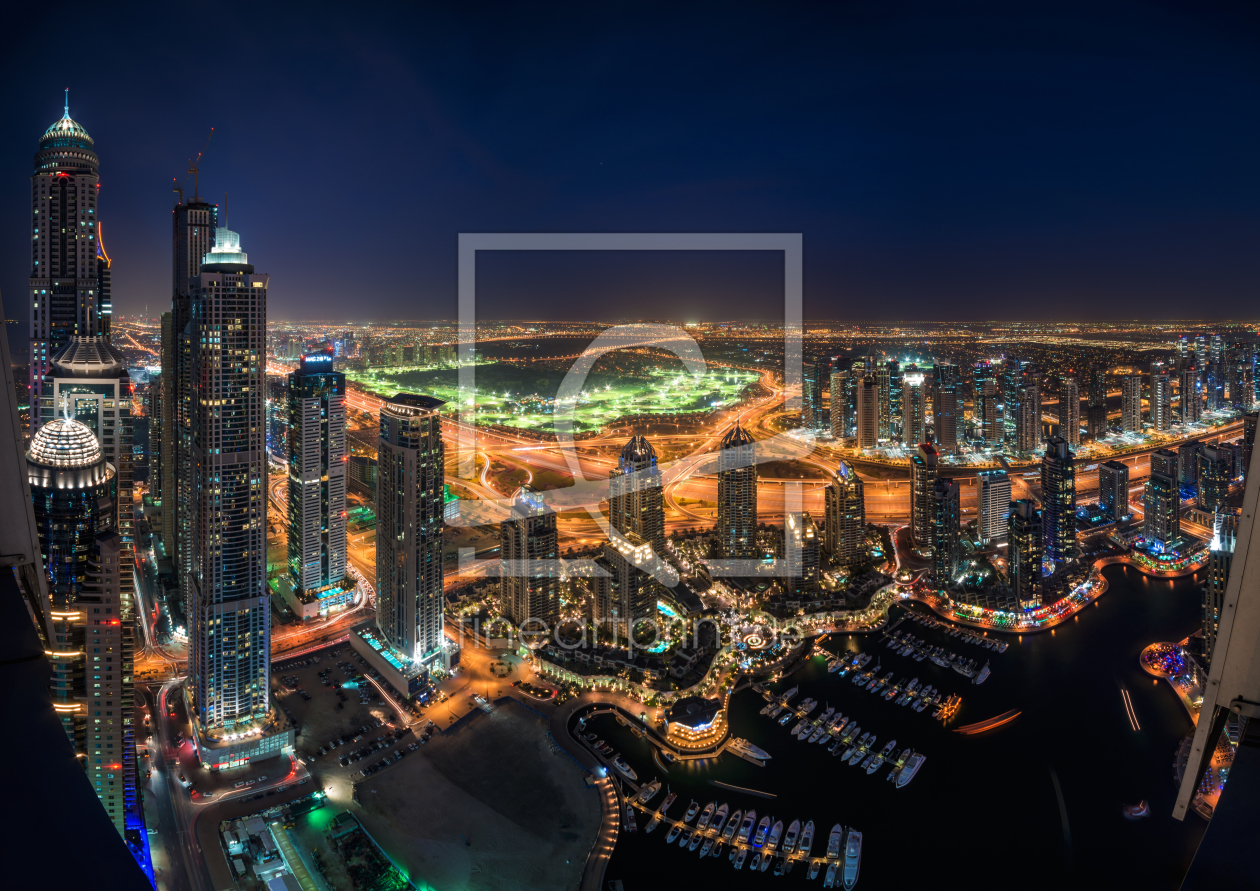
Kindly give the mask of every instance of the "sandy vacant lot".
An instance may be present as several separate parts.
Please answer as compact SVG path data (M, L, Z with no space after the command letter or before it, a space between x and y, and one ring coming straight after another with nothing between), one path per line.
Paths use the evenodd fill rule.
M583 784L585 772L549 740L546 721L511 700L489 712L465 719L457 729L436 735L424 749L359 784L360 818L371 834L420 887L484 889L552 889L576 886L599 825L600 810L597 792Z

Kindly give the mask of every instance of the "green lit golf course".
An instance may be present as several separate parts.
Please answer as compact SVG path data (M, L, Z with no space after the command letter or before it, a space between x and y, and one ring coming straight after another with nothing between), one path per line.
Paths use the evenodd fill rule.
M525 367L502 362L477 365L475 393L459 393L456 368L409 369L374 369L364 372L347 372L347 378L366 390L386 398L400 392L420 392L445 400L451 413L459 402L476 405L478 423L551 431L555 398L567 371L532 365ZM602 371L597 367L586 378L574 412L573 432L592 431L623 416L643 414L682 414L703 412L736 402L745 388L758 379L756 373L728 368L710 369L697 380L682 370L651 367L630 370Z

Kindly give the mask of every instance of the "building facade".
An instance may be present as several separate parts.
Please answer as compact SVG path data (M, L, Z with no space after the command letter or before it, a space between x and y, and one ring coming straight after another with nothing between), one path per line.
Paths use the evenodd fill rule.
M1152 428L1157 432L1164 432L1170 429L1173 423L1172 412L1172 389L1170 376L1167 369L1161 365L1152 365L1150 377L1150 407Z
M718 455L718 513L717 530L719 546L725 557L749 559L760 557L762 552L756 541L757 523L757 501L755 440L737 423L723 438Z
M932 492L937 476L938 454L935 447L929 443L924 443L919 446L917 453L911 459L911 487L912 509L911 536L915 548L925 555L930 551L932 538Z
M208 740L263 731L270 712L270 603L266 588L267 467L264 440L267 290L270 276L255 273L234 231L218 229L215 247L206 256L192 290L188 341L191 346L189 409L192 568L188 578L189 674L185 687L198 736Z
M815 590L819 587L820 575L820 534L809 512L793 512L788 513L785 519L783 556L787 566L786 586L788 594L798 594Z
M906 446L927 441L925 405L926 397L924 390L925 375L913 364L908 366L902 376L901 400L902 414L902 441Z
M1043 543L1043 556L1058 566L1075 558L1076 554L1076 511L1075 456L1063 437L1053 436L1048 441L1041 468Z
M1209 665L1218 634L1220 617L1237 540L1236 524L1232 516L1217 514L1214 520L1213 536L1209 546L1209 555L1207 581L1203 590L1203 622L1204 656Z
M1063 437L1071 448L1078 448L1080 444L1080 404L1079 387L1076 381L1069 377L1062 377L1059 384L1058 401L1059 435Z
M1152 471L1144 489L1143 504L1143 536L1158 549L1175 548L1180 542L1180 509L1181 503L1179 487L1174 473L1157 472L1152 463Z
M825 510L823 535L824 547L834 562L844 565L852 564L865 558L865 521L863 483L854 469L846 462L842 460L835 475L824 492Z
M592 617L598 629L604 630L617 639L629 639L636 624L641 621L654 618L656 613L657 587L648 571L658 558L650 546L635 533L630 533L619 540L604 543L601 555L595 561L599 574L592 579L593 608Z
M1121 379L1121 430L1125 433L1139 433L1143 430L1142 417L1142 377L1137 374L1128 374Z
M1196 483L1196 505L1200 510L1215 511L1224 509L1229 492L1229 486L1234 474L1234 455L1231 449L1204 444L1198 451L1198 467Z
M354 585L347 576L346 443L345 374L334 371L331 354L303 355L298 369L288 376L287 399L288 432L288 528L287 543L288 573L286 597L300 618L313 618L344 608L353 602Z
M377 523L377 624L385 641L414 664L430 665L444 656L443 617L444 603L442 537L444 525L444 495L445 463L439 411L444 401L422 395L400 394L386 401L380 412L380 432L378 450L376 511Z
M1099 465L1098 474L1099 505L1105 517L1112 522L1119 522L1129 514L1128 500L1129 492L1129 468L1120 461L1110 460Z
M623 534L635 532L659 554L665 550L665 534L662 479L655 451L644 436L635 436L623 447L618 464L609 474L609 521L612 528Z
M1043 557L1043 536L1042 519L1034 503L1027 498L1013 501L1010 508L1008 534L1008 575L1011 587L1021 609L1034 610L1040 606Z
M500 523L500 606L502 614L519 630L546 633L554 631L560 620L558 553L556 518L541 493L522 487L513 496L510 507L511 517Z
M857 383L856 398L857 405L856 444L859 449L873 448L879 444L879 391L874 377L868 374Z
M74 336L109 336L112 309L109 291L109 260L100 239L100 222L98 213L99 163L91 136L68 115L68 97L64 116L47 129L40 140L31 181L31 270L29 280L30 381L32 405L42 406L52 359ZM34 429L43 418L33 410L30 423Z
M981 471L977 474L979 493L979 514L977 533L981 544L988 545L999 544L1007 540L1008 528L1008 517L1011 501L1011 482L1007 472L1000 470Z
M958 569L961 556L960 543L960 495L957 483L949 479L938 478L934 482L932 490L932 525L930 573L934 587L941 589L949 585Z

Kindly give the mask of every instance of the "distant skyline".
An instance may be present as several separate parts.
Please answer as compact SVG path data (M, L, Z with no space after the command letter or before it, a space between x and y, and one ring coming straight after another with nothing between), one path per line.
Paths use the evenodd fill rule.
M1198 314L1224 319L1253 312L1260 274L1260 119L1260 34L1251 8L1194 13L1123 1L1105 6L942 10L861 4L791 8L669 6L397 10L365 25L355 10L330 9L296 20L264 7L250 11L248 33L234 20L180 7L24 8L9 16L4 53L6 138L0 149L0 281L8 317L25 340L29 175L39 135L61 115L62 88L70 87L70 114L92 134L101 162L100 220L113 265L115 311L156 316L169 304L172 185L215 128L200 177L202 196L231 206L230 221L259 271L272 275L271 318L336 317L351 307L358 321L455 317L456 236L477 231L755 231L804 233L806 318L853 321L1117 319ZM478 272L481 317L769 319L781 300L781 263L774 255L700 257L493 257ZM61 27L69 15L92 39L93 51L65 55L51 71L38 35ZM204 60L191 47L214 47Z

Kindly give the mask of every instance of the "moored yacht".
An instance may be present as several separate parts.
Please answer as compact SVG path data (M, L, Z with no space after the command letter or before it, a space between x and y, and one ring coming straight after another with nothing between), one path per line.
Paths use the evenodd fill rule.
M782 845L781 854L788 855L794 852L800 830L800 820L794 820L789 826Z
M837 862L831 862L828 866L823 885L824 888L832 888L836 886L836 877L840 864Z
M672 844L678 837L681 833L682 829L682 824L674 824L665 839L667 844Z
M712 818L716 808L716 801L711 801L705 805L697 824L697 828L701 830L705 829Z
M766 842L766 848L770 853L774 853L778 846L784 828L782 820L778 820L773 824Z
M687 810L683 819L683 823L688 823L694 817L695 817L700 808L698 801L692 800Z
M728 816L728 805L724 802L717 810L713 818L711 828L715 836L721 832Z
M812 820L806 823L803 829L799 846L799 851L802 857L808 857L811 852L815 827Z
M899 772L897 778L896 785L899 789L909 783L915 776L925 760L926 756L917 752L913 752L906 760Z
M736 810L725 827L722 836L722 841L730 841L739 828L742 815L742 810Z
M846 891L850 891L857 882L861 856L862 834L855 830L850 830L846 846L844 866L844 887Z
M734 848L731 853L735 854L734 863L734 868L738 870L742 869L748 853L748 849L744 848L742 849L738 849L738 854Z
M761 760L767 760L771 758L769 754L759 747L746 740L740 738L732 737L727 741L726 748L738 754L749 756Z
M826 853L827 859L832 860L839 859L844 832L842 825L838 823L832 827L829 835Z
M768 815L761 819L759 823L754 837L752 843L755 848L760 848L764 845L770 825L770 816Z
M615 768L625 776L632 781L637 781L637 775L633 770L626 762L622 756L618 755L612 759L612 763Z
M755 810L750 810L744 817L736 837L736 842L742 844L747 842L755 824L757 815Z

